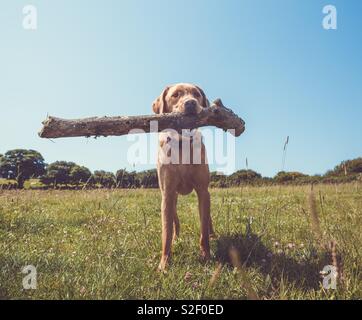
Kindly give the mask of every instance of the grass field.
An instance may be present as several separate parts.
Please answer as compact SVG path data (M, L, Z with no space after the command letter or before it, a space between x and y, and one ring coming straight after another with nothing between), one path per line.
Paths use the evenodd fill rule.
M199 223L196 194L180 198L178 206L181 225L181 235L174 245L172 261L167 273L163 274L156 271L160 256L160 195L158 190L29 191L0 191L0 299L178 299L244 299L256 297L260 299L362 299L362 293L362 185L352 184L336 186L315 186L314 191L320 225L310 224L316 214L313 210L313 201L309 200L310 187L269 187L211 190L212 214L218 237L212 241L212 261L206 264L200 262L198 256ZM336 291L323 289L319 272L327 265L333 264L333 257L339 268L339 280ZM37 290L22 290L22 268L27 265L37 266ZM240 258L239 268L235 268L229 263L230 251ZM333 253L324 244L333 239L337 245Z

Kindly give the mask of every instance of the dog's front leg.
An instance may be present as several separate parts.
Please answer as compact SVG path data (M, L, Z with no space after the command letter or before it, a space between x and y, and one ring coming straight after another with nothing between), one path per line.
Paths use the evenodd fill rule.
M173 228L173 241L177 241L175 240L179 237L180 231L180 225L179 218L178 218L176 206L178 204L175 204L175 212Z
M159 265L159 270L164 271L166 267L171 254L171 250L173 231L173 225L176 214L176 202L177 196L176 192L163 192L162 195L161 213L162 223L162 254L161 261Z
M201 230L200 243L201 255L204 260L210 260L210 250L209 239L211 228L212 228L210 212L210 195L207 189L205 190L198 190L197 192L199 204L200 224Z

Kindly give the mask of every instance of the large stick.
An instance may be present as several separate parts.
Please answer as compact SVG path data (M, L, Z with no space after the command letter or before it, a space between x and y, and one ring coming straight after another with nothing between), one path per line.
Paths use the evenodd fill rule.
M229 132L238 137L245 131L245 123L231 110L223 106L220 98L213 103L211 107L205 109L200 113L196 115L187 115L180 113L173 113L157 115L143 116L100 117L81 119L68 120L49 116L43 123L43 127L39 134L40 138L56 138L89 136L119 136L132 133L151 132L151 122L155 120L158 124L157 133L167 129L173 129L180 132L184 129L192 129L207 126L215 126Z

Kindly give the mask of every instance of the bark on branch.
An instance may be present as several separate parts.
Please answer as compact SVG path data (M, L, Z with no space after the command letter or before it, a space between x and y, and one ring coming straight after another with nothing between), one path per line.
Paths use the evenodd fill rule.
M184 129L192 129L207 126L214 126L230 132L237 137L241 135L245 129L245 123L231 110L223 106L222 102L219 98L208 108L196 115L187 115L180 113L173 113L157 115L137 116L103 117L98 117L68 120L49 116L43 123L43 127L39 133L40 138L66 138L64 137L118 136L136 133L148 133L152 131L150 125L152 121L156 121L158 125L157 130L152 132L160 132L166 129L173 129L180 132Z

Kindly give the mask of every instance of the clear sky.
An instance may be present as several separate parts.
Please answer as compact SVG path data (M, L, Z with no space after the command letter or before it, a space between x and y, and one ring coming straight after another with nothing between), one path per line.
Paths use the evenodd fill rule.
M91 139L81 138L50 141L38 138L37 132L47 114L68 118L92 116L151 114L151 103L168 83L189 82L199 84L211 100L219 97L246 121L248 131L237 140L236 164L238 169L245 168L245 157L248 157L249 167L267 176L272 176L281 169L283 147L286 136L291 136L285 168L310 174L323 173L343 160L362 156L362 1L358 0L243 0L189 0L177 1L155 0L61 0L2 0L0 7L0 154L15 148L31 148L40 151L48 163L58 160L74 161L93 170L102 169L113 171L122 168L133 169L132 165L127 163L126 152L130 144L125 137ZM36 5L38 12L38 30L27 31L22 28L22 8L28 4ZM338 11L338 30L327 30L322 29L323 7L328 4L334 4ZM139 171L153 166L134 168Z

